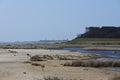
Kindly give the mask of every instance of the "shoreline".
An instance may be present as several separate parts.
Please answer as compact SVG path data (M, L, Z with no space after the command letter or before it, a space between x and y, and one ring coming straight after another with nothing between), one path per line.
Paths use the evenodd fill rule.
M120 48L112 47L86 47L83 49L90 50L100 50L113 51L120 51Z

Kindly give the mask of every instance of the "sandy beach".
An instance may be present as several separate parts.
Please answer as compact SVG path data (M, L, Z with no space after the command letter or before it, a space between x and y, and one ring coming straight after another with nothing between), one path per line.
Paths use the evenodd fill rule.
M119 71L106 70L97 68L85 67L71 67L60 65L66 62L66 60L50 60L39 62L36 63L44 64L45 65L44 72L40 66L34 66L30 64L32 63L26 63L24 62L29 61L30 57L26 55L29 54L32 56L37 55L47 55L45 54L52 55L73 55L80 56L85 54L78 52L74 52L63 50L53 50L35 49L0 49L0 80L41 80L39 79L44 80L43 78L47 76L56 76L62 78L64 78L66 80L71 80L69 79L78 80L108 80L113 77L119 75L120 73ZM14 51L15 52L10 52L10 51Z

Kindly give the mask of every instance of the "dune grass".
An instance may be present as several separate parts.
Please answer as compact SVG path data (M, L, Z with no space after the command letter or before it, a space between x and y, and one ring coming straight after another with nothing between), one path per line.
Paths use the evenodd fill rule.
M36 55L34 56L33 56L29 59L32 61L42 61L49 60L53 60L53 57L49 55Z
M44 77L44 80L63 80L63 78L55 77L57 76L52 77L48 76L49 77Z
M120 76L116 76L110 79L108 80L120 80Z
M38 55L30 56L30 60L33 61L40 61L53 60L72 60L85 59L86 60L87 58L87 60L91 59L95 59L103 57L104 56L95 55L86 54L82 55L76 55L78 56L74 55Z
M120 61L105 61L91 60L76 60L71 62L67 62L63 65L65 66L69 66L80 67L80 66L85 67L120 67Z

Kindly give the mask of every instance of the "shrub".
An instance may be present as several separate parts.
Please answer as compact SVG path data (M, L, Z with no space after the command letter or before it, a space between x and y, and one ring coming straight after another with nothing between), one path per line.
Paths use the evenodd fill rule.
M32 61L44 61L43 57L42 57L38 55L34 55L36 56L33 56L29 59Z
M32 63L33 66L41 66L41 64L36 63Z
M54 77L47 76L49 77L44 77L44 80L76 80L78 79L65 79L58 77L54 76ZM84 79L80 79L78 80L83 80Z
M54 58L52 56L48 55L43 55L43 58L46 59L53 60Z
M63 80L63 78L56 77L52 77L48 76L49 77L44 77L44 80Z
M120 67L120 61L114 61L112 64L113 67Z
M33 63L30 61L26 61L23 63Z
M41 66L42 70L43 71L44 71L45 65L42 64Z
M75 60L76 57L69 55L55 55L54 57L59 60Z
M17 53L17 51L7 50L11 53Z
M48 55L37 55L33 56L29 59L32 61L42 61L49 60L53 60L54 58L52 56Z

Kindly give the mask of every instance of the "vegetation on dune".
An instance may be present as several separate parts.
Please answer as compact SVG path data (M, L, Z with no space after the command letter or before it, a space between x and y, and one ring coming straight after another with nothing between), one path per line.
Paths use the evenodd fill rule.
M41 66L41 64L37 63L31 63L31 65L36 66Z
M9 50L8 51L8 52L13 53L17 53L17 51Z
M62 43L64 43L65 42L61 43L54 43L52 44L48 43L50 44L43 43L45 44L40 43L36 43L32 42L34 43L29 43L25 44L27 43L21 44L23 43L19 44L16 43L12 44L0 44L0 48L7 49L53 49L62 48L66 45Z
M45 79L43 80L84 80L82 79L66 79L61 77L55 76L48 76L43 78Z
M49 77L44 77L44 80L63 80L63 78L55 77L57 76L53 77L47 76Z
M46 76L42 79L38 79L38 78L34 80L78 80L76 79L66 79L56 76ZM80 80L84 80L82 79L77 79Z
M42 57L38 55L34 55L36 56L33 56L29 59L32 61L44 61Z
M39 61L54 60L71 60L69 62L67 61L62 65L67 66L81 67L79 66L86 67L120 67L120 61L113 61L115 60L107 61L103 61L97 60L95 59L100 57L99 56L95 56L85 55L79 56L65 55L36 55L34 56L33 56L29 59L32 61ZM32 63L32 65L36 66L40 66L42 65L37 63ZM42 66L43 68L44 66L45 65Z
M33 56L29 59L32 61L40 61L51 60L55 59L62 60L73 60L73 57L69 55L64 56L66 55L36 55L34 56Z
M81 67L79 66L86 67L120 67L120 61L105 61L91 60L76 60L71 62L67 62L63 65L66 66L70 66Z
M116 76L118 77L114 77L108 80L120 80L120 76Z
M36 55L34 56L33 56L29 59L32 61L42 61L49 60L53 60L53 57L49 55Z
M104 56L95 55L85 54L83 55L77 55L79 56L71 55L38 55L30 56L30 60L33 61L40 61L53 60L78 60L79 59L84 60L95 59L103 57Z
M59 60L73 60L78 58L76 56L68 55L54 55L54 59L55 58Z

